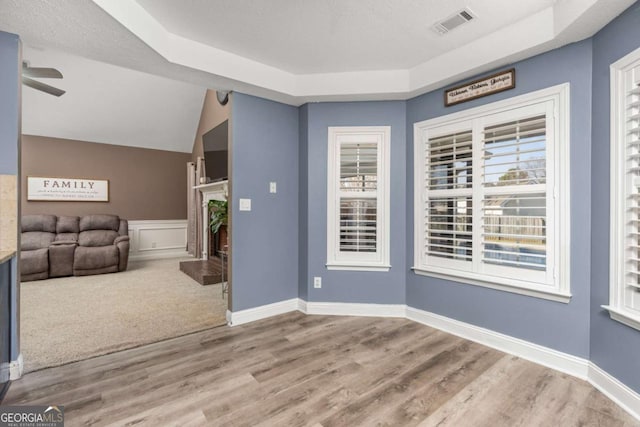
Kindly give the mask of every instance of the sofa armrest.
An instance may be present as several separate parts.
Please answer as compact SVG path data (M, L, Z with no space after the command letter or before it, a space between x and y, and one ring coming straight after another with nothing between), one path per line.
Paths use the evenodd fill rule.
M114 243L116 245L121 242L129 242L130 239L129 236L119 236L115 238Z
M128 263L130 243L129 240L130 240L128 236L118 236L114 241L114 243L118 249L119 255L119 260L118 271L124 271L127 269Z

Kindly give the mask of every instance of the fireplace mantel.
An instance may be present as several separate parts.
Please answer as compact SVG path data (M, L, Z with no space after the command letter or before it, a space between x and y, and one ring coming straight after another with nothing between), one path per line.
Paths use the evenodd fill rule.
M225 201L228 197L228 180L211 183L198 185L193 187L201 192L203 197L202 200L202 233L203 233L201 241L202 247L202 259L207 260L209 255L208 252L208 245L210 234L208 204L210 200L216 200Z

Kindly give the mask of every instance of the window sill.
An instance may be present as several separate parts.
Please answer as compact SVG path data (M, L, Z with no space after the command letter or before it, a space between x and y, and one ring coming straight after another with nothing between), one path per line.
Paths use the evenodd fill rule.
M377 265L355 264L345 264L334 263L330 264L326 264L327 270L350 271L360 271L383 272L388 272L392 266L388 265Z
M527 296L568 304L571 298L571 294L562 292L554 289L541 289L541 286L535 287L529 287L521 284L515 281L511 282L506 279L501 283L474 278L461 275L448 274L417 267L411 267L415 274L453 281L461 283L484 287Z
M640 330L640 317L637 316L614 307L604 305L600 307L605 309L609 312L611 319L617 321L637 330Z

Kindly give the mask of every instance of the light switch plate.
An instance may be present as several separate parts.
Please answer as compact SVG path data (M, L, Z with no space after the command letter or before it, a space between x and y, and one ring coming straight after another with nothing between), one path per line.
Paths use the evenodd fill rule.
M270 182L270 193L276 193L277 191L277 187L276 182Z
M242 211L251 211L251 199L241 199L243 198L239 199L239 210Z

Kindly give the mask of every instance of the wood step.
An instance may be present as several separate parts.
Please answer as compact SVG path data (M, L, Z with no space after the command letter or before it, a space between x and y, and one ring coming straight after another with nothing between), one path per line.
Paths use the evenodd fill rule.
M222 263L219 257L212 257L211 259L207 260L184 261L180 263L180 271L186 274L197 282L203 285L217 284L222 282ZM226 281L227 275L227 264L225 261L225 272L224 276Z

